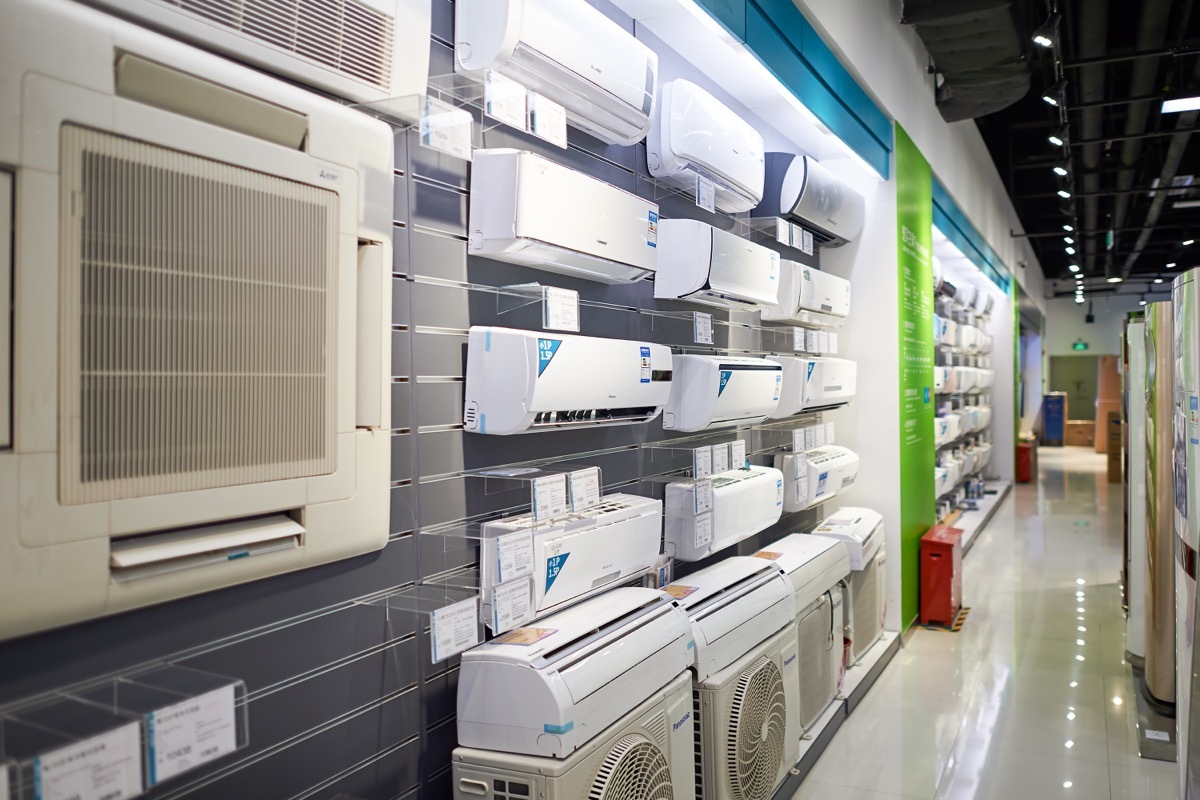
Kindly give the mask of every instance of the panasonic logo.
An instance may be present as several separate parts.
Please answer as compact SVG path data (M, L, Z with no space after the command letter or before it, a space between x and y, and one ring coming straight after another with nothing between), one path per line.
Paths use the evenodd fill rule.
M681 719L674 723L672 727L673 731L677 731L681 726L688 722L691 717L691 712L687 711Z
M789 665L798 657L794 655L786 659L785 659L783 663L785 667Z

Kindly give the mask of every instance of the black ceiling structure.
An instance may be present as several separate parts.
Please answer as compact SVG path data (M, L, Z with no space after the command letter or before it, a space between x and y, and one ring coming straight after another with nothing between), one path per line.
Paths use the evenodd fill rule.
M1013 0L1012 18L1019 27L1022 52L1032 72L1031 91L1004 109L975 118L1024 227L1013 235L1027 236L1057 294L1072 295L1081 279L1087 294L1165 292L1177 271L1200 265L1200 144L1192 137L1200 112L1162 113L1163 100L1200 94L1200 11L1192 0L1145 0L1135 3L1112 0Z

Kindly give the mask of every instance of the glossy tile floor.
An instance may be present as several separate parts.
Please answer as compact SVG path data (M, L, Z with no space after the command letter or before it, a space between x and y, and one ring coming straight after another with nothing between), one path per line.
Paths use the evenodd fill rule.
M1106 483L1106 458L1086 448L1042 448L1039 452L1041 484L1015 487L964 560L964 598L971 611L961 633L917 630L837 734L793 800L984 800L1041 800L1045 798L1168 800L1175 799L1175 764L1139 759L1136 749L1134 687L1124 659L1125 637L1118 584L1122 554L1122 509L1120 485Z

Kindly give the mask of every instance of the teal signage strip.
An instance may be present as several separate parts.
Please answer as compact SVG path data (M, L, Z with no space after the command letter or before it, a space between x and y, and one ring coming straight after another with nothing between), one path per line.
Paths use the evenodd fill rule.
M883 177L889 178L891 153L894 148L894 134L891 120L873 101L791 0L696 0L707 12L750 50L766 68L830 130Z
M967 218L938 180L934 177L932 186L933 206L933 224L956 245L961 252L969 259L994 283L1007 293L1012 282L1011 273L999 256Z

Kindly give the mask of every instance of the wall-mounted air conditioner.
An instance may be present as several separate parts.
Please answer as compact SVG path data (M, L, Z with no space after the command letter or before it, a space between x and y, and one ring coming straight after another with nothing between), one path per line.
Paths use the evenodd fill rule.
M954 304L963 309L973 309L978 291L975 286L966 284L960 284L955 289L953 297Z
M763 200L751 214L755 216L787 218L813 229L815 240L829 246L839 246L855 239L861 234L865 217L865 201L862 195L835 176L813 158L786 153L766 153L766 176Z
M884 547L884 527L882 515L872 509L844 507L828 517L812 533L817 535L809 538L822 538L840 543L848 553L851 571L845 579L845 624L846 634L851 643L849 655L850 665L856 664L882 636L886 611L886 557Z
M657 263L658 205L575 170L529 152L502 148L476 151L472 163L469 215L468 253L609 284L635 281L653 273Z
M473 326L469 331L464 409L464 429L473 433L504 435L561 428L579 428L647 422L657 417L667 402L672 382L671 354L668 347L650 343L489 327Z
M404 110L403 116L415 119L416 99L426 94L429 62L431 6L429 0L340 0L323 3L300 3L275 0L242 0L222 3L182 2L178 0L85 0L169 34L259 68L352 101L377 104L381 110Z
M565 107L569 123L610 144L632 145L644 138L650 126L654 103L658 61L657 54L584 0L464 0L455 3L455 71L482 78L486 69L494 70Z
M804 730L810 731L837 697L842 678L844 617L843 596L841 588L834 588L797 614L797 646L800 664L799 674L800 688L800 724Z
M666 594L658 590L624 587L599 595L541 620L536 628L517 629L469 650L461 656L457 701L457 737L460 746L560 759L581 748L692 666L692 633L688 615Z
M601 798L640 797L689 800L694 797L694 718L691 674L681 673L674 681L597 735L591 742L564 759L523 755L461 747L455 749L452 754L455 797L510 798Z
M859 457L846 447L838 445L827 445L798 454L788 453L777 455L774 460L776 468L782 472L784 480L784 500L783 511L789 513L804 510L814 505L831 499L852 486L857 477Z
M772 360L779 362L783 367L783 386L779 402L771 418L782 419L802 412L831 409L846 405L854 399L856 388L857 363L853 361L838 358L822 357L772 356Z
M697 514L696 479L668 484L665 490L665 542L667 555L683 561L694 561L730 546L772 525L779 520L783 509L783 477L779 470L768 467L751 466L714 475L710 479L712 483L712 511Z
M492 619L491 593L498 581L507 580L500 568L499 537L529 529L533 537L534 611L536 615L546 614L635 577L654 565L659 555L662 532L662 503L658 500L629 494L612 494L604 497L597 506L536 525L530 514L487 522L482 527L481 569L483 617L490 627Z
M980 290L977 294L973 312L978 316L988 318L994 308L995 298L987 291Z
M663 425L666 430L691 431L756 423L765 419L773 413L780 399L783 369L778 362L756 357L677 354L672 359L674 376L671 382L671 392L663 415Z
M799 757L799 680L793 592L778 565L758 559L734 557L688 575L666 589L680 600L691 620L695 645L695 706L698 716L696 785L705 798L769 797Z
M655 276L655 299L677 299L738 310L752 311L764 308L777 302L780 270L778 254L772 250L699 221L687 219L671 219L660 222L657 272Z
M0 639L227 586L378 549L388 540L392 137L389 126L304 90L85 6L60 0L13 0L0 27L0 84L22 89L0 95L0 164L13 175L13 233L12 446L0 456Z
M767 321L795 323L813 327L828 328L840 328L850 312L851 292L850 282L814 268L791 261L783 260L780 271L779 302L762 310L762 320Z
M698 174L713 181L715 207L724 212L745 212L755 207L762 200L764 180L764 143L759 132L705 90L690 81L678 79L662 85L659 93L658 106L646 143L648 172L670 185L695 195Z
M947 387L949 384L949 368L944 366L934 366L934 389L935 393L942 393L950 391Z

